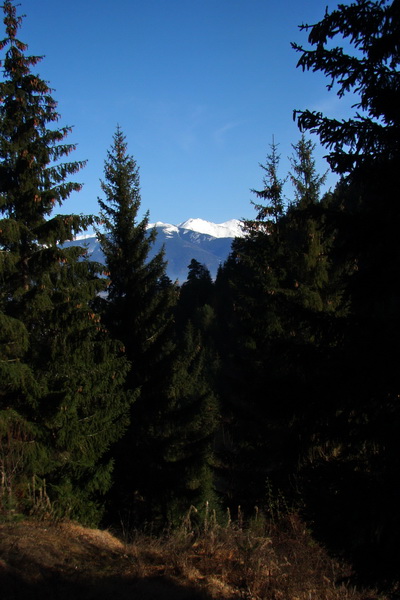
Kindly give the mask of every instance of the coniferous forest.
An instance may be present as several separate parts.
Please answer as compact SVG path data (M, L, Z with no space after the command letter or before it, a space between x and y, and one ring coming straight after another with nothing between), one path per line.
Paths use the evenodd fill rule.
M287 510L296 510L326 548L352 562L360 576L377 582L398 580L400 521L400 294L399 290L400 54L400 3L396 0L360 0L340 5L313 26L303 25L306 46L293 45L301 69L323 73L339 97L354 92L356 99L351 119L334 120L318 112L294 111L300 137L293 142L290 174L281 173L278 143L269 144L253 196L254 219L243 222L247 236L235 239L229 256L214 282L205 266L192 259L186 282L180 286L168 279L163 251L148 259L156 235L147 229L149 215L138 219L141 202L139 169L118 126L105 156L98 215L57 214L57 208L81 185L73 181L85 164L71 159L75 146L68 143L69 127L56 128L60 116L50 88L36 73L41 57L31 56L20 36L23 21L14 0L3 0L4 37L0 42L3 75L0 91L0 515L50 516L91 525L121 523L139 529L150 524L155 532L177 524L193 505L201 516L203 510L251 516L255 507L267 515L277 498L283 498ZM107 264L91 262L84 248L62 245L90 226L96 229ZM321 194L326 175L316 170L310 133L318 136L332 171L341 177L334 190ZM284 197L283 186L288 177L291 184L291 198ZM343 37L350 50L341 48Z

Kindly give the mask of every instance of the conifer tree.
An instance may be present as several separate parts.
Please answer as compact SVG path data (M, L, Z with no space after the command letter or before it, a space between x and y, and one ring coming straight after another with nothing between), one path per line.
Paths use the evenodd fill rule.
M67 515L94 523L98 516L98 497L109 487L112 461L103 462L103 456L125 428L126 399L120 388L126 368L125 359L118 358L118 347L108 337L91 305L97 293L104 287L99 274L99 266L84 259L85 250L81 248L63 249L61 245L92 222L92 218L73 215L52 215L55 205L60 204L74 191L79 191L81 185L68 180L85 164L81 161L61 162L74 149L74 145L63 142L71 128L52 129L48 127L59 118L49 86L32 71L41 57L24 55L28 47L16 37L22 21L12 0L4 0L3 8L6 36L0 43L1 49L7 48L3 63L3 79L0 83L0 270L0 303L2 334L1 369L3 377L1 397L2 443L7 436L15 448L29 449L21 459L25 466L18 474L20 508L33 509L38 502L34 492L27 492L34 476L36 490L40 487L43 498L45 481L47 498L54 514Z
M323 296L327 294L329 276L327 244L324 227L325 215L325 205L321 203L320 190L326 179L326 174L321 176L317 173L313 156L315 145L303 135L298 143L293 146L294 153L290 160L292 169L289 175L294 189L294 200L289 208L285 217L282 221L285 228L285 240L288 265L287 285L295 287L297 303L312 310L322 310L328 299ZM332 298L329 298L332 309Z
M218 287L222 277L228 276L230 302L234 307L228 328L229 343L225 353L224 367L226 380L223 384L231 405L224 404L224 418L233 424L229 429L231 457L226 456L234 471L233 482L238 483L237 462L244 466L241 486L231 494L240 493L240 487L258 494L249 498L239 497L241 504L262 503L266 496L265 482L268 477L285 487L285 493L292 493L288 486L302 456L307 455L315 438L320 410L318 403L318 382L326 371L328 358L322 350L328 342L325 337L325 312L332 311L337 304L336 290L330 288L330 265L328 260L329 238L324 228L324 209L320 202L319 189L325 179L317 174L312 154L314 146L303 137L294 147L291 180L294 185L294 198L284 213L282 195L283 184L277 173L276 151L271 153L272 161L267 165L271 180L264 180L266 205L256 205L257 219L246 223L249 235L234 242L234 252L217 280ZM279 214L271 214L270 202L281 209ZM304 398L300 406L298 398Z
M144 461L147 476L146 495L146 505L142 507L142 518L152 519L153 526L162 528L167 524L175 526L180 524L191 507L195 507L199 519L203 517L206 509L219 509L214 487L214 463L213 446L216 428L218 424L218 405L209 380L209 350L203 341L201 332L188 321L183 331L178 334L175 348L170 361L170 369L164 380L165 389L159 389L158 406L158 413L152 417L147 434L146 457Z
M163 458L159 451L160 443L155 424L168 409L168 384L175 345L172 325L173 309L177 293L175 287L165 275L165 264L163 248L151 257L156 231L148 228L148 213L139 221L138 216L141 203L139 170L135 160L128 153L126 140L121 129L117 127L111 148L107 155L102 184L105 200L99 199L101 221L103 226L98 236L106 261L107 274L109 278L108 292L103 308L105 321L115 337L121 340L131 366L126 383L127 389L137 397L131 408L131 422L128 430L118 447L116 471L116 489L110 500L111 519L119 511L124 514L124 519L134 519L136 526L146 519L156 519L156 507L161 497L160 474Z
M196 326L201 328L200 319L201 321L200 313L206 311L210 312L213 302L213 284L210 272L206 266L199 263L196 259L192 259L188 267L188 274L187 281L183 283L180 289L176 318L178 326L180 324L184 326L189 320Z
M216 381L219 375L219 360L215 345L215 331L216 327L214 305L214 285L208 268L193 259L188 266L188 280L182 284L176 309L177 357L177 367L174 371L173 387L181 390L181 420L187 423L188 432L185 436L187 447L185 451L187 468L197 482L196 486L191 485L183 496L186 501L192 496L192 505L198 509L198 515L204 515L205 508L218 510L218 503L215 488L215 443L220 422L219 403L216 391ZM197 450L193 453L193 442L195 442Z
M110 499L110 517L115 519L117 512L127 524L138 526L150 521L155 528L178 523L194 503L198 508L214 499L213 491L211 442L217 421L215 399L210 390L206 372L206 353L199 330L189 323L176 306L178 291L166 276L163 249L155 254L151 251L155 240L155 230L148 229L148 213L138 222L138 213L141 203L139 174L136 162L128 153L124 135L118 126L105 166L105 179L101 186L107 198L99 201L104 231L98 233L105 257L109 279L108 294L104 304L105 319L114 335L123 341L132 368L126 382L128 389L139 394L131 409L131 422L126 434L118 446L116 472L116 488ZM175 330L172 319L174 312L181 323Z
M327 172L322 176L317 173L313 153L316 146L311 140L307 140L303 133L297 144L293 145L294 153L291 158L291 164L292 170L289 175L294 189L295 207L302 208L317 204L320 200L320 191L326 180Z
M399 381L398 366L400 331L398 286L394 285L400 265L399 246L397 242L399 223L397 175L400 163L399 78L399 44L400 10L398 2L357 0L326 13L319 23L302 27L308 34L309 47L293 45L300 54L299 67L324 73L330 80L328 88L336 91L339 99L352 92L358 98L353 116L340 121L316 111L296 111L299 127L316 133L327 150L332 169L344 177L330 204L330 224L336 231L332 256L342 264L343 303L347 305L341 348L342 360L335 379L336 409L330 420L330 438L328 448L313 467L323 485L310 490L308 499L315 509L314 516L329 541L349 554L365 574L388 578L395 576L400 554L393 552L400 528L398 487L396 482L400 456L397 433L400 421L398 398ZM332 521L332 513L339 517ZM347 42L344 50L342 38Z
M127 356L132 365L129 383L131 390L145 384L148 379L157 360L157 355L170 321L171 285L160 285L164 281L166 265L163 248L150 259L150 255L156 236L156 229L148 229L149 217L147 212L140 221L138 215L141 203L139 169L134 159L128 154L126 141L121 128L117 127L111 149L107 154L104 171L104 180L101 184L106 200L99 199L102 230L98 232L98 238L105 257L109 282L105 306L106 318L115 336L124 342Z
M317 173L313 154L315 145L303 135L298 143L293 146L294 153L291 159L292 170L289 174L294 190L294 198L280 222L280 239L285 267L284 277L280 282L280 293L284 318L284 334L281 338L280 352L286 365L285 380L292 383L281 400L287 407L291 425L290 429L282 422L282 430L289 433L290 444L295 444L292 465L286 465L291 475L303 461L321 448L326 439L322 433L332 406L326 387L330 372L337 361L338 346L340 339L340 320L346 308L342 304L342 288L337 265L333 263L331 253L335 232L327 222L329 194L321 200L320 191L327 174L321 176ZM323 388L326 394L324 403L318 402ZM303 399L300 405L294 400L296 396Z
M252 203L257 211L256 222L271 222L276 225L279 219L284 212L283 187L286 180L280 180L278 175L280 159L278 152L278 146L273 138L272 144L270 146L271 151L267 156L267 160L265 165L260 163L260 167L264 170L265 174L263 181L264 186L262 190L251 190L258 198L263 200L262 204L253 202ZM255 229L255 220L246 222L248 230Z
M247 237L235 239L232 246L232 253L224 267L219 273L216 284L219 295L224 287L228 303L217 307L217 319L220 324L225 323L225 329L218 334L219 341L218 349L222 357L222 376L220 389L223 418L224 441L220 449L221 472L228 501L234 510L239 503L243 509L252 510L255 504L261 506L265 497L265 485L267 474L271 468L270 457L266 451L268 422L274 405L274 378L279 380L279 376L270 365L277 361L272 352L272 342L282 334L282 323L284 316L281 311L280 282L283 277L282 247L280 243L280 222L284 213L283 181L279 176L279 158L277 144L273 143L265 165L260 165L265 173L262 191L252 190L262 202L253 203L257 212L255 219L244 221ZM223 319L227 311L230 316L229 320Z

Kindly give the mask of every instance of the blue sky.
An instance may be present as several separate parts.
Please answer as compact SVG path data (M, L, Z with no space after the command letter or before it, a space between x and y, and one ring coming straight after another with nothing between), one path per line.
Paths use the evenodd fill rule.
M46 56L35 70L51 84L61 117L59 125L72 125L74 129L67 141L78 145L70 160L88 159L88 164L75 179L85 184L83 190L65 202L59 212L97 213L104 162L117 122L126 135L129 151L140 165L142 209L150 211L150 220L177 224L191 217L217 222L253 216L251 188L260 189L263 175L258 163L264 163L273 136L279 145L282 178L287 173L292 146L301 137L292 117L293 109L317 109L337 118L345 116L346 105L326 90L327 81L320 73L304 73L295 67L299 56L290 46L291 40L306 44L307 35L297 28L302 22L317 23L323 16L326 7L335 8L337 3L315 0L123 0L21 0L20 13L26 13L19 38L29 44L29 53ZM321 174L327 168L322 147L316 153Z

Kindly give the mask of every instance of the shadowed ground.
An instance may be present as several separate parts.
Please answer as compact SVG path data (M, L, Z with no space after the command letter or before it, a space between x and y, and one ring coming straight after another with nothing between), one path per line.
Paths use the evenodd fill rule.
M235 596L217 593L211 595L199 585L189 581L179 572L175 574L163 564L162 557L154 550L139 549L134 544L126 545L106 531L86 529L71 523L50 524L25 522L16 524L0 524L0 596L1 600L91 600L201 600L209 600L220 597L234 600Z
M297 513L290 513L275 523L258 514L247 526L229 521L225 526L207 521L201 530L192 527L187 518L181 528L158 538L132 531L132 541L125 543L107 531L85 528L72 522L48 523L41 521L10 522L0 523L0 600L244 600L378 600L388 600L399 595L386 596L371 589L357 589L352 582L352 569L329 556L324 548L317 544Z

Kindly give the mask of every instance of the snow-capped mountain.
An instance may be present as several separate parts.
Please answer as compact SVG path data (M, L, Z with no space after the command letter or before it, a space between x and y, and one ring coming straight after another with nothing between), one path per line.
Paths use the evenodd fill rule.
M179 228L209 235L216 238L242 237L243 235L242 222L236 219L233 219L220 224L217 224L197 218L195 219L189 219L178 226Z
M173 281L177 280L182 283L187 279L188 266L193 258L208 267L213 279L216 275L219 265L225 261L230 251L233 238L244 236L241 221L234 219L218 224L197 218L188 220L176 225L159 222L149 224L149 228L154 228L158 231L156 241L150 253L151 258L164 244L167 263L167 274ZM86 245L90 259L100 262L105 261L96 237L81 236L73 242L69 242L68 245Z

